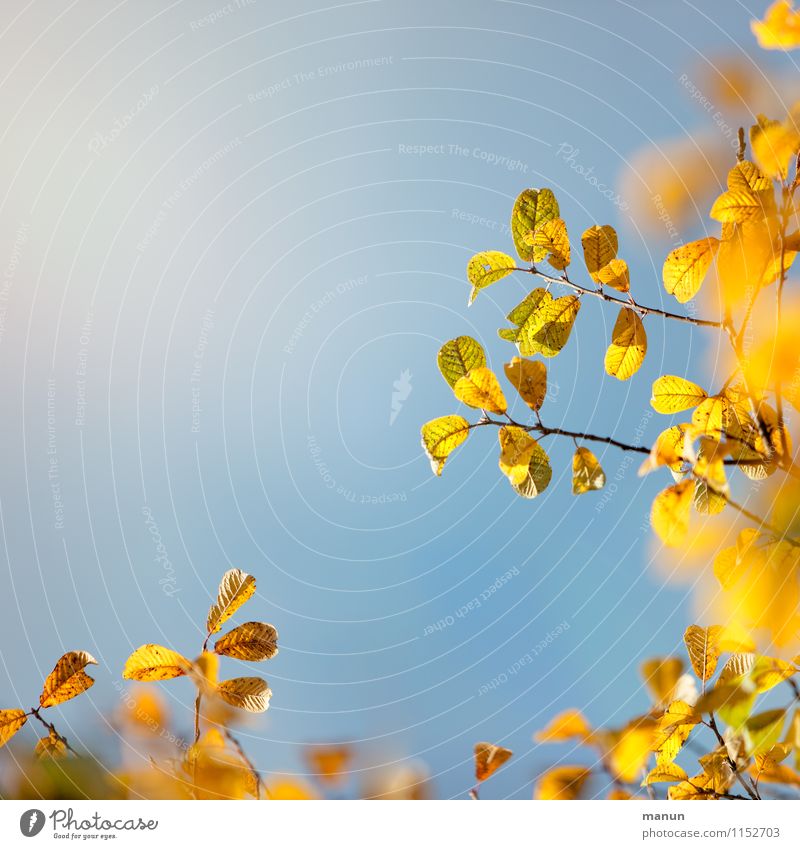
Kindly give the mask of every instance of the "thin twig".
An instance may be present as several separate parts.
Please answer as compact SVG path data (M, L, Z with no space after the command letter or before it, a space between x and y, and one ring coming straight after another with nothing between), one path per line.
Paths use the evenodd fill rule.
M67 739L67 738L58 732L52 723L48 722L41 716L39 708L33 707L28 714L33 716L56 738L62 743L68 751L77 756L78 756L78 752L72 748Z
M238 739L225 727L223 730L224 735L234 747L241 758L247 766L256 783L256 797L260 799L262 786L263 786L261 776L259 772L244 750Z

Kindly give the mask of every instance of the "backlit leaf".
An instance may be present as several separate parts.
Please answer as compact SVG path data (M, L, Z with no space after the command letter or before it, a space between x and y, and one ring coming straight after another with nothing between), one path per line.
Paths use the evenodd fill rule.
M685 630L684 639L691 664L696 675L704 682L708 681L714 674L720 654L719 641L724 631L721 626L715 625L705 628L695 625L691 625Z
M774 709L760 713L749 718L744 726L744 732L748 754L752 755L767 751L779 741L786 716L786 711L782 709Z
M27 716L25 711L21 709L4 709L0 711L0 748L4 745L23 727L27 720Z
M256 588L256 583L254 577L238 569L231 569L224 574L219 586L217 601L211 606L207 619L207 633L212 634L218 632L223 624L252 596Z
M478 742L474 748L475 770L476 777L478 781L483 781L490 777L499 768L512 757L513 754L511 750L486 742Z
M464 442L468 436L470 431L468 421L459 415L451 415L438 418L427 422L421 429L422 445L429 460L433 471L436 475L440 476L445 463L452 451Z
M538 779L534 791L534 798L541 800L573 800L577 799L585 783L591 776L591 770L581 766L560 766L549 770Z
M471 370L468 374L457 381L453 389L456 398L471 407L501 414L507 410L507 403L497 378L489 368L479 367Z
M641 366L644 361L647 349L647 338L640 316L633 310L623 306L619 313L612 332L612 342L605 355L605 369L608 374L617 378L622 381L629 379Z
M41 738L37 741L34 751L37 758L51 758L55 760L62 759L67 757L68 751L64 740L57 734L51 730L47 737Z
M695 407L708 397L706 392L699 386L683 378L672 375L665 375L658 378L653 384L652 390L651 405L657 412L665 414L675 413Z
M532 291L509 315L509 320L518 325L514 337L520 353L524 356L531 356L538 353L546 357L556 356L567 343L580 307L580 299L573 294L554 299L546 289L539 288Z
M581 239L586 267L592 278L596 280L596 276L598 272L616 258L618 247L618 240L616 232L610 225L595 225L584 231Z
M458 380L466 375L474 368L486 366L486 359L484 351L480 344L470 336L461 336L447 342L439 350L437 357L437 363L441 373L452 389Z
M790 123L785 124L778 121L768 119L762 115L757 115L758 123L752 126L750 130L750 141L753 155L763 173L769 178L785 180L788 174L790 164L800 147L800 135L794 125Z
M684 664L680 658L669 657L648 659L642 664L640 672L645 684L652 696L655 705L666 705L674 700L677 687L682 675Z
M40 707L49 707L63 703L75 697L90 688L95 682L84 670L86 665L98 663L89 653L81 651L70 651L61 657L46 680L40 698Z
M689 526L690 509L692 504L696 483L692 478L681 482L664 490L656 496L653 502L650 517L652 527L665 545L672 547L680 546L686 538Z
M630 291L630 277L628 265L624 259L614 258L608 264L600 269L596 274L596 281L602 285L607 286L624 293Z
M261 622L248 622L235 628L216 641L214 648L215 653L232 657L242 660L255 662L267 660L275 656L278 652L277 642L278 636L276 629L270 624Z
M220 682L217 689L217 693L224 701L233 706L249 712L258 713L266 711L269 705L271 690L263 679L256 677L241 677Z
M518 357L514 357L510 362L504 365L505 374L510 383L514 386L522 399L532 410L537 411L541 408L546 395L547 385L547 369L544 363L538 360L529 360Z
M725 192L716 199L709 214L711 218L724 223L741 223L764 215L765 211L761 197L756 193L750 190L737 189Z
M674 763L670 762L665 762L658 765L647 774L641 785L643 787L658 783L682 781L688 780L688 774L681 767Z
M469 305L475 300L479 291L511 274L516 266L515 260L510 256L502 252L493 250L481 252L473 256L469 261L467 267L467 278L472 285L472 289L469 298Z
M751 22L751 29L756 36L761 47L767 49L774 49L789 50L800 46L800 10L793 10L793 3L788 0L777 0L768 7L763 21L755 20Z
M573 456L572 466L573 470L572 487L573 494L578 495L591 491L603 489L606 480L605 474L596 456L588 449L584 447L578 447Z
M663 266L662 277L665 289L668 294L673 294L678 302L685 303L692 299L698 292L719 247L719 240L713 237L707 237L674 249L667 257Z
M188 673L191 664L187 659L175 651L156 644L147 644L140 647L130 655L125 664L122 675L123 678L141 681L149 681L166 680L182 676Z
M529 464L527 475L521 483L513 485L515 490L520 496L530 499L534 498L542 492L549 485L552 475L552 471L548 455L537 441L534 447Z
M534 734L534 741L541 743L550 743L561 742L572 739L584 740L591 735L592 730L588 722L581 712L576 709L568 709L555 716L545 728Z
M547 251L530 243L529 239L532 232L538 230L548 221L559 217L559 206L553 193L549 188L541 189L526 189L517 197L512 212L510 226L515 247L520 258L527 262L539 262L545 258Z
M534 248L546 251L548 263L556 270L565 270L570 263L570 244L565 222L560 218L555 218L544 223L540 228L533 232L531 240Z
M501 451L499 462L499 467L513 485L518 485L524 482L529 473L529 464L537 443L524 429L514 426L505 426L499 429L498 435Z

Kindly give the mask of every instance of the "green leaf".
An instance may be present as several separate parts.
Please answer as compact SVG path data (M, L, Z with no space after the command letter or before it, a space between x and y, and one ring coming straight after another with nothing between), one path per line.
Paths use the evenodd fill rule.
M474 255L470 260L467 266L467 277L472 286L468 304L472 304L479 291L511 274L516 266L516 262L511 256L499 251L485 251Z
M445 343L440 349L437 356L438 369L452 389L460 378L465 376L474 368L486 366L486 359L484 351L480 344L472 337L464 335L456 338Z
M532 245L530 237L532 232L538 230L548 221L558 218L560 213L558 203L551 189L526 189L518 196L513 207L510 226L515 247L520 258L527 262L538 262L544 260L548 253L547 247Z
M466 419L458 415L450 415L435 419L423 425L421 431L423 448L430 461L432 470L437 476L441 475L444 464L452 451L464 442L469 434L469 424Z
M536 288L508 315L509 320L518 325L514 340L522 356L530 356L537 353L547 357L556 356L567 343L580 307L580 301L577 296L571 295L553 299L549 292L542 288Z

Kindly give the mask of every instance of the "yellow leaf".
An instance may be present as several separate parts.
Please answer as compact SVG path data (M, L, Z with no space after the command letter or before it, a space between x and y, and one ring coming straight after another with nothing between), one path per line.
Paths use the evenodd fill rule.
M436 475L440 476L445 463L452 451L464 442L469 434L469 423L463 417L456 415L450 415L429 421L421 428L422 445L429 460L433 471Z
M668 657L670 658L653 658L646 661L642 664L640 672L645 684L650 692L656 705L664 705L671 702L683 670L683 661L679 658Z
M238 569L230 569L223 576L218 591L217 602L211 606L207 619L207 633L212 634L218 632L223 624L252 596L256 588L256 583L254 577Z
M559 206L553 193L550 189L526 189L517 197L512 212L510 226L515 247L520 258L527 262L539 262L545 258L547 251L540 247L535 246L529 241L531 232L540 229L547 221L559 218Z
M265 661L275 656L278 652L277 642L278 636L276 629L272 625L262 622L248 622L235 628L216 641L214 648L216 654L224 655L247 661Z
M759 45L765 49L776 49L789 50L800 46L800 11L794 10L793 3L788 0L778 0L769 6L763 21L755 20L751 22L751 28L758 40Z
M631 722L618 734L614 744L608 754L609 767L617 778L624 783L631 783L639 777L647 762L653 749L657 728L656 723L651 719L641 718Z
M478 781L483 781L487 779L512 757L513 753L511 750L486 742L478 742L474 748L475 772Z
M551 769L541 776L535 785L534 798L541 800L573 800L577 799L585 783L591 776L591 770L585 767L577 766L562 766Z
M608 374L617 378L622 381L626 380L636 373L643 363L647 349L647 339L644 327L638 313L624 306L619 313L612 332L612 342L605 355L605 369Z
M715 793L711 787L712 780L704 773L703 773L688 780L672 786L668 788L668 800L675 801L704 800L717 798Z
M657 495L653 502L650 517L652 527L665 545L672 547L680 546L686 538L688 532L690 512L696 483L693 479L685 480L666 489Z
M457 399L471 407L501 414L507 410L507 403L497 378L489 368L479 367L472 370L464 377L459 379L454 386L454 393Z
M568 709L556 715L545 728L535 733L534 740L540 743L550 743L561 742L572 739L584 740L591 735L592 730L588 722L580 711L576 709Z
M728 307L735 308L747 299L748 295L773 281L779 271L780 260L779 229L775 218L749 220L739 224L730 225L730 230L720 244L717 260L717 276L724 303Z
M706 392L699 386L683 378L672 375L665 375L658 378L653 384L652 390L651 405L657 412L667 414L679 412L696 406L708 397Z
M467 277L472 286L468 303L472 304L479 291L500 280L512 273L516 266L516 262L511 256L499 251L484 251L473 256L469 261L467 267Z
M747 753L751 755L765 752L772 748L779 740L787 712L783 709L774 709L760 713L749 718L744 725L744 733L747 746Z
M256 713L263 712L268 709L271 692L266 681L257 677L243 677L226 680L220 683L217 690L220 697L229 704L246 711Z
M706 780L700 782L698 786L718 794L726 794L735 780L734 774L729 761L728 752L721 747L712 752L699 758L699 762L703 769Z
M572 466L573 470L572 491L576 496L594 490L599 490L603 488L606 481L605 474L596 456L588 449L584 447L578 447L574 453Z
M538 353L546 357L556 356L567 343L580 307L580 299L574 295L567 295L554 300L548 291L542 288L536 288L507 317L519 327L502 336L516 342L519 352L524 356L530 356Z
M723 193L715 201L710 211L710 217L723 223L741 223L756 218L763 217L766 211L760 196L749 189L734 189Z
M649 772L641 784L642 788L657 783L684 781L688 780L688 774L681 767L674 763L670 762L659 764Z
M697 433L704 435L719 442L722 435L724 423L727 417L728 400L724 396L716 395L704 399L694 411L692 417L692 423L695 427Z
M25 711L21 709L4 709L0 711L0 747L4 746L24 725L27 720L27 715Z
M51 707L70 700L90 688L95 682L84 670L86 665L98 663L89 653L81 651L70 651L61 657L46 680L40 698L40 707Z
M662 466L667 466L672 472L680 473L686 460L686 442L688 425L680 424L669 428L661 433L656 439L651 449L650 455L639 469L639 474L644 475Z
M755 654L751 652L736 652L730 656L721 670L717 683L718 686L740 683L743 678L748 675L755 662Z
M663 267L662 277L666 292L673 295L679 303L685 303L692 299L698 292L719 247L719 240L713 237L707 237L674 249L667 257Z
M657 754L657 760L658 764L672 763L690 735L693 728L701 721L701 717L695 712L693 707L684 701L678 700L672 702L659 721L659 726L653 749Z
M729 191L750 191L764 198L773 194L773 185L771 180L763 175L755 164L747 160L738 161L729 172L727 178L727 184ZM765 200L765 205L769 204Z
M466 375L474 368L486 366L486 359L484 351L480 344L470 336L460 336L445 343L438 352L437 359L438 369L452 389L458 380Z
M316 745L308 748L304 754L313 773L324 783L337 783L343 780L347 773L347 769L353 755L351 748L345 745Z
M797 671L794 665L776 658L763 656L756 659L749 672L749 676L755 686L757 692L762 693L766 692L794 675Z
M38 739L34 751L37 758L44 758L49 757L55 760L66 758L68 751L65 742L60 736L51 730L47 737Z
M784 124L778 121L766 119L763 115L757 115L758 123L752 126L750 130L750 139L753 155L764 174L770 178L785 180L788 174L790 165L800 146L800 136L793 124Z
M599 284L608 286L618 291L625 293L630 291L630 278L628 265L624 259L614 258L596 273L596 280Z
M537 411L541 408L546 395L547 385L547 368L543 362L536 360L529 360L518 357L514 357L510 362L504 365L505 374L510 383L515 387L523 400L532 410Z
M557 218L546 222L529 237L534 247L544 250L548 254L547 261L554 269L563 271L570 263L570 245L565 223L563 219Z
M581 239L586 267L592 278L596 281L598 272L616 258L618 247L618 240L616 232L610 225L595 225L584 231Z
M505 426L499 429L498 435L501 451L499 462L499 467L513 485L518 485L524 482L529 473L529 464L537 443L526 431L519 427L513 426Z
M549 485L552 475L552 471L548 455L537 442L534 446L526 476L522 482L513 486L518 495L530 499L535 498Z
M172 650L156 644L147 644L140 647L129 656L123 669L122 678L127 679L146 681L168 680L187 674L191 663L180 654Z
M691 625L685 630L684 639L691 664L696 675L704 682L708 681L714 674L720 654L719 641L724 631L721 626L715 625L705 628L695 625Z

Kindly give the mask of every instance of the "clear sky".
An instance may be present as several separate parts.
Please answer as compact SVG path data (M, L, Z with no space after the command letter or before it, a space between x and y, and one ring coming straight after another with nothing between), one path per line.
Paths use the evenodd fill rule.
M105 722L121 701L116 685L125 656L142 642L159 642L191 655L199 650L207 607L222 573L235 565L257 576L258 592L245 617L271 621L280 633L280 654L263 669L274 692L271 709L242 732L258 766L267 771L304 772L300 743L353 741L360 768L407 760L427 764L436 796L462 796L472 783L471 748L478 739L504 744L518 754L492 781L489 795L529 798L534 774L569 750L535 748L530 735L560 709L575 705L597 724L623 720L648 706L636 672L642 658L676 651L691 613L691 586L666 582L655 566L646 515L661 480L637 479L636 462L610 448L600 453L610 482L604 494L571 496L568 443L547 442L555 470L549 490L536 501L519 500L498 471L496 435L477 432L435 480L418 444L420 423L460 408L434 365L440 343L465 332L481 340L496 371L515 352L495 334L531 281L509 279L484 292L468 311L464 268L472 252L513 247L505 229L514 197L525 187L553 187L574 239L593 222L616 225L637 299L656 306L665 300L659 267L675 238L689 239L702 223L646 231L620 186L647 196L648 174L631 168L631 156L649 144L700 133L718 148L740 116L699 104L686 83L704 77L721 54L765 64L747 25L766 3L444 0L119 2L4 3L0 29L0 85L5 109L0 138L0 265L1 509L0 703L31 705L56 658L66 649L88 649L100 662L93 691L59 710L59 724L80 745L114 753L118 745ZM614 315L598 303L585 303L569 346L549 365L552 393L543 412L545 422L650 442L663 427L647 410L651 381L662 372L686 373L688 361L716 341L679 329L666 346L661 325L649 320L650 353L642 371L624 385L603 374L602 359ZM178 727L189 730L191 688L168 681Z

